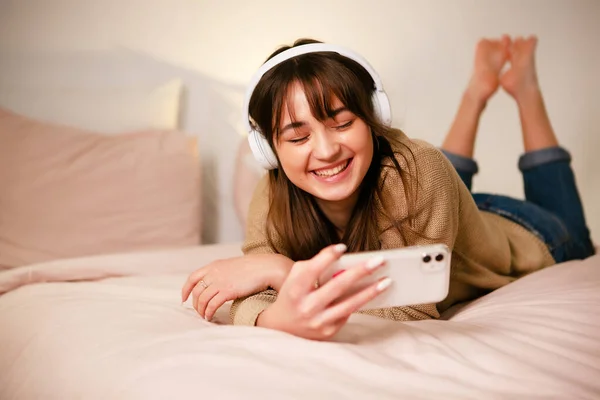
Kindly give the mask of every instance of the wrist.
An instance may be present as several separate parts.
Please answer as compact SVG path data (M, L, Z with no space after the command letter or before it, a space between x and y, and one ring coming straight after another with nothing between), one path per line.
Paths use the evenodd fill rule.
M269 281L269 286L273 288L275 291L279 292L291 269L293 265L293 261L290 259L282 255L279 255L281 262L278 262L275 266L271 271L271 275Z
M255 324L258 327L269 328L269 314L268 312L269 308L266 308L266 309L260 312L257 317Z

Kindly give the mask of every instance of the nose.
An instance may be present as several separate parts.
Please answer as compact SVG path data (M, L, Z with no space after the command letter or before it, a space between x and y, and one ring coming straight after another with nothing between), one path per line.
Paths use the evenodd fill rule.
M322 161L334 161L339 154L341 148L340 144L337 139L336 135L330 133L325 130L321 130L321 131L313 133L313 137L314 136L312 153L315 158Z

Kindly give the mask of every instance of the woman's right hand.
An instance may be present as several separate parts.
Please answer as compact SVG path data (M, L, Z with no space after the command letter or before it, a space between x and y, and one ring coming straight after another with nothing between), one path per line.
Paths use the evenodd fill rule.
M340 297L347 293L355 284L384 264L383 257L376 257L354 268L349 269L317 288L315 284L328 267L345 252L346 246L342 244L328 246L310 260L296 262L283 284L275 302L268 308L260 314L257 320L257 326L283 331L303 338L315 340L327 340L337 333L345 324L351 315L371 300L388 288L391 283L390 278L385 278L340 301Z

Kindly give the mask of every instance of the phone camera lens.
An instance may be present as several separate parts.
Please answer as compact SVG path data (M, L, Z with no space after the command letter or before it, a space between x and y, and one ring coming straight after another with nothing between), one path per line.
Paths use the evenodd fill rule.
M427 255L423 257L423 260L425 263L429 263L431 260L431 256Z
M437 260L438 262L443 260L444 259L444 255L442 254L438 254L435 258L436 262Z

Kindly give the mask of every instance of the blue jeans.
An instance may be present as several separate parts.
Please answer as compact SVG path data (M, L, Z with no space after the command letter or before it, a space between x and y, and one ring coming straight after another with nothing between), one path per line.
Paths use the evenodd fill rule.
M542 240L547 246L554 259L558 263L576 259L583 259L596 253L590 238L590 233L586 223L582 205L576 185L574 174L570 166L571 156L563 147L553 147L526 153L520 157L518 165L523 177L526 201L500 195L482 193L472 194L476 204L480 210L493 212L521 225ZM478 171L478 166L475 160L441 150L453 165L470 192L473 177Z

